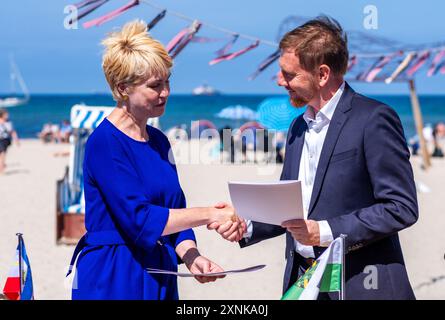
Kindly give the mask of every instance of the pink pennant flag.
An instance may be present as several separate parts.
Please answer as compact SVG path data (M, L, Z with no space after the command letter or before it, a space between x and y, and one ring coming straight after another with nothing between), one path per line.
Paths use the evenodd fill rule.
M191 41L197 43L207 43L218 42L222 40L219 38L212 38L206 37L194 36Z
M408 53L401 63L396 68L391 75L391 76L385 79L385 83L388 84L392 83L398 76L408 68L412 60L416 58L417 57L417 53L413 52L409 53Z
M441 74L445 74L445 63L444 61L441 65L441 69L440 70Z
M166 47L167 52L170 53L181 41L188 33L189 32L189 28L184 28L186 29L181 30L175 37L170 40Z
M231 39L223 48L219 49L216 53L219 57L220 56L227 54L227 51L230 50L233 45L237 40L239 37L239 35L238 34L234 34Z
M103 16L89 21L84 23L83 26L85 29L89 28L93 26L98 26L102 24L115 18L120 15L124 12L137 5L139 5L139 0L132 0L132 1L122 7L119 8Z
M444 49L440 51L439 51L434 58L432 63L427 73L428 77L435 75L441 66L440 63L445 56L445 49Z
M260 44L260 41L258 40L254 42L254 43L247 47L236 52L228 54L223 55L218 57L214 59L209 62L209 65L213 65L223 61L226 61L231 60L255 48Z
M83 1L82 1L78 3L74 4L74 6L78 9L80 9L81 8L100 1L102 0L85 0Z
M367 76L372 70L376 68L376 67L379 63L384 57L385 56L382 56L377 60L368 68L364 71L363 71L356 76L356 79L360 81L365 81Z
M195 35L199 30L202 24L199 22L195 20L192 25L189 31L188 36L187 34L174 50L171 54L171 57L174 58L183 50L194 37Z
M412 77L427 61L430 56L430 52L428 50L424 52L420 55L420 56L406 72L406 74L410 77Z
M79 9L85 6L89 6L89 7L78 13L77 17L76 18L69 21L69 25L79 20L92 12L110 0L90 0L88 1L84 1L80 3L73 5L75 6Z
M365 82L372 82L386 65L397 56L398 56L404 53L401 52L395 52L397 53L393 53L386 56L381 57L377 64L376 64L366 76L365 80L367 81Z

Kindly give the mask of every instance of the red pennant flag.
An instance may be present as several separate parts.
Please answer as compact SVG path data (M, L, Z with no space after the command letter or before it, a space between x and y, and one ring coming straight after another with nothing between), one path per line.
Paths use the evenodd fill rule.
M420 56L406 72L406 74L410 77L412 77L427 61L430 56L430 51L426 50L428 51L423 52Z
M260 44L260 41L258 40L254 42L254 43L247 47L236 52L228 54L223 55L218 57L214 59L209 62L209 65L213 65L223 61L226 61L231 60L255 48Z
M379 62L374 67L366 76L366 81L368 82L372 82L386 65L397 56L398 56L404 53L402 52L399 52L391 54L380 58Z
M436 74L439 69L440 69L441 65L440 63L445 56L445 49L439 51L434 58L432 63L427 73L428 77L430 77Z
M228 50L230 50L233 45L237 40L239 37L239 35L238 34L234 34L232 37L232 38L223 48L219 49L216 53L218 56L221 56L226 54Z
M132 0L132 1L122 7L119 8L103 16L89 21L84 23L83 26L85 29L89 28L93 26L98 26L102 24L115 18L120 15L124 12L135 6L139 5L139 0Z
M198 32L202 25L199 21L195 20L190 27L183 30L173 39L170 42L167 47L167 50L171 57L174 58L181 52L194 37L194 35Z
M75 6L79 9L84 7L86 6L90 6L87 8L79 13L75 19L69 21L69 25L79 20L92 12L110 0L87 0L89 1L84 1L80 3L73 5Z

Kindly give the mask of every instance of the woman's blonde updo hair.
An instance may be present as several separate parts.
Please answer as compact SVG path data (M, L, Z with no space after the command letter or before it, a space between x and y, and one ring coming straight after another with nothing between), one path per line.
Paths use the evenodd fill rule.
M125 97L118 91L118 84L136 85L141 83L152 76L167 77L172 66L172 60L162 44L149 36L146 24L140 20L135 20L124 25L122 29L108 35L102 42L105 47L102 62L102 67L107 81L112 91L114 100L119 101L125 100Z

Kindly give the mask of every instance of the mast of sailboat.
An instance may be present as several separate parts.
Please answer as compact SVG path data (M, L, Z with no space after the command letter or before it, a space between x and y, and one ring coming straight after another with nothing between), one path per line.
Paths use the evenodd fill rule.
M16 78L23 93L25 97L25 100L28 101L29 99L29 92L27 87L19 70L18 67L15 62L12 54L10 54L11 75L11 79L13 82L14 78Z

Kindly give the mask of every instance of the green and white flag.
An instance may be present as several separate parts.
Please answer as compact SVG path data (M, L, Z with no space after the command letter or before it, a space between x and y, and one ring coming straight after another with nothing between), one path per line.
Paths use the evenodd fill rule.
M280 300L316 300L318 296L319 292L341 292L342 274L342 267L344 250L343 246L344 240L340 237L339 237L333 241L325 251L301 277L296 282L283 296Z

